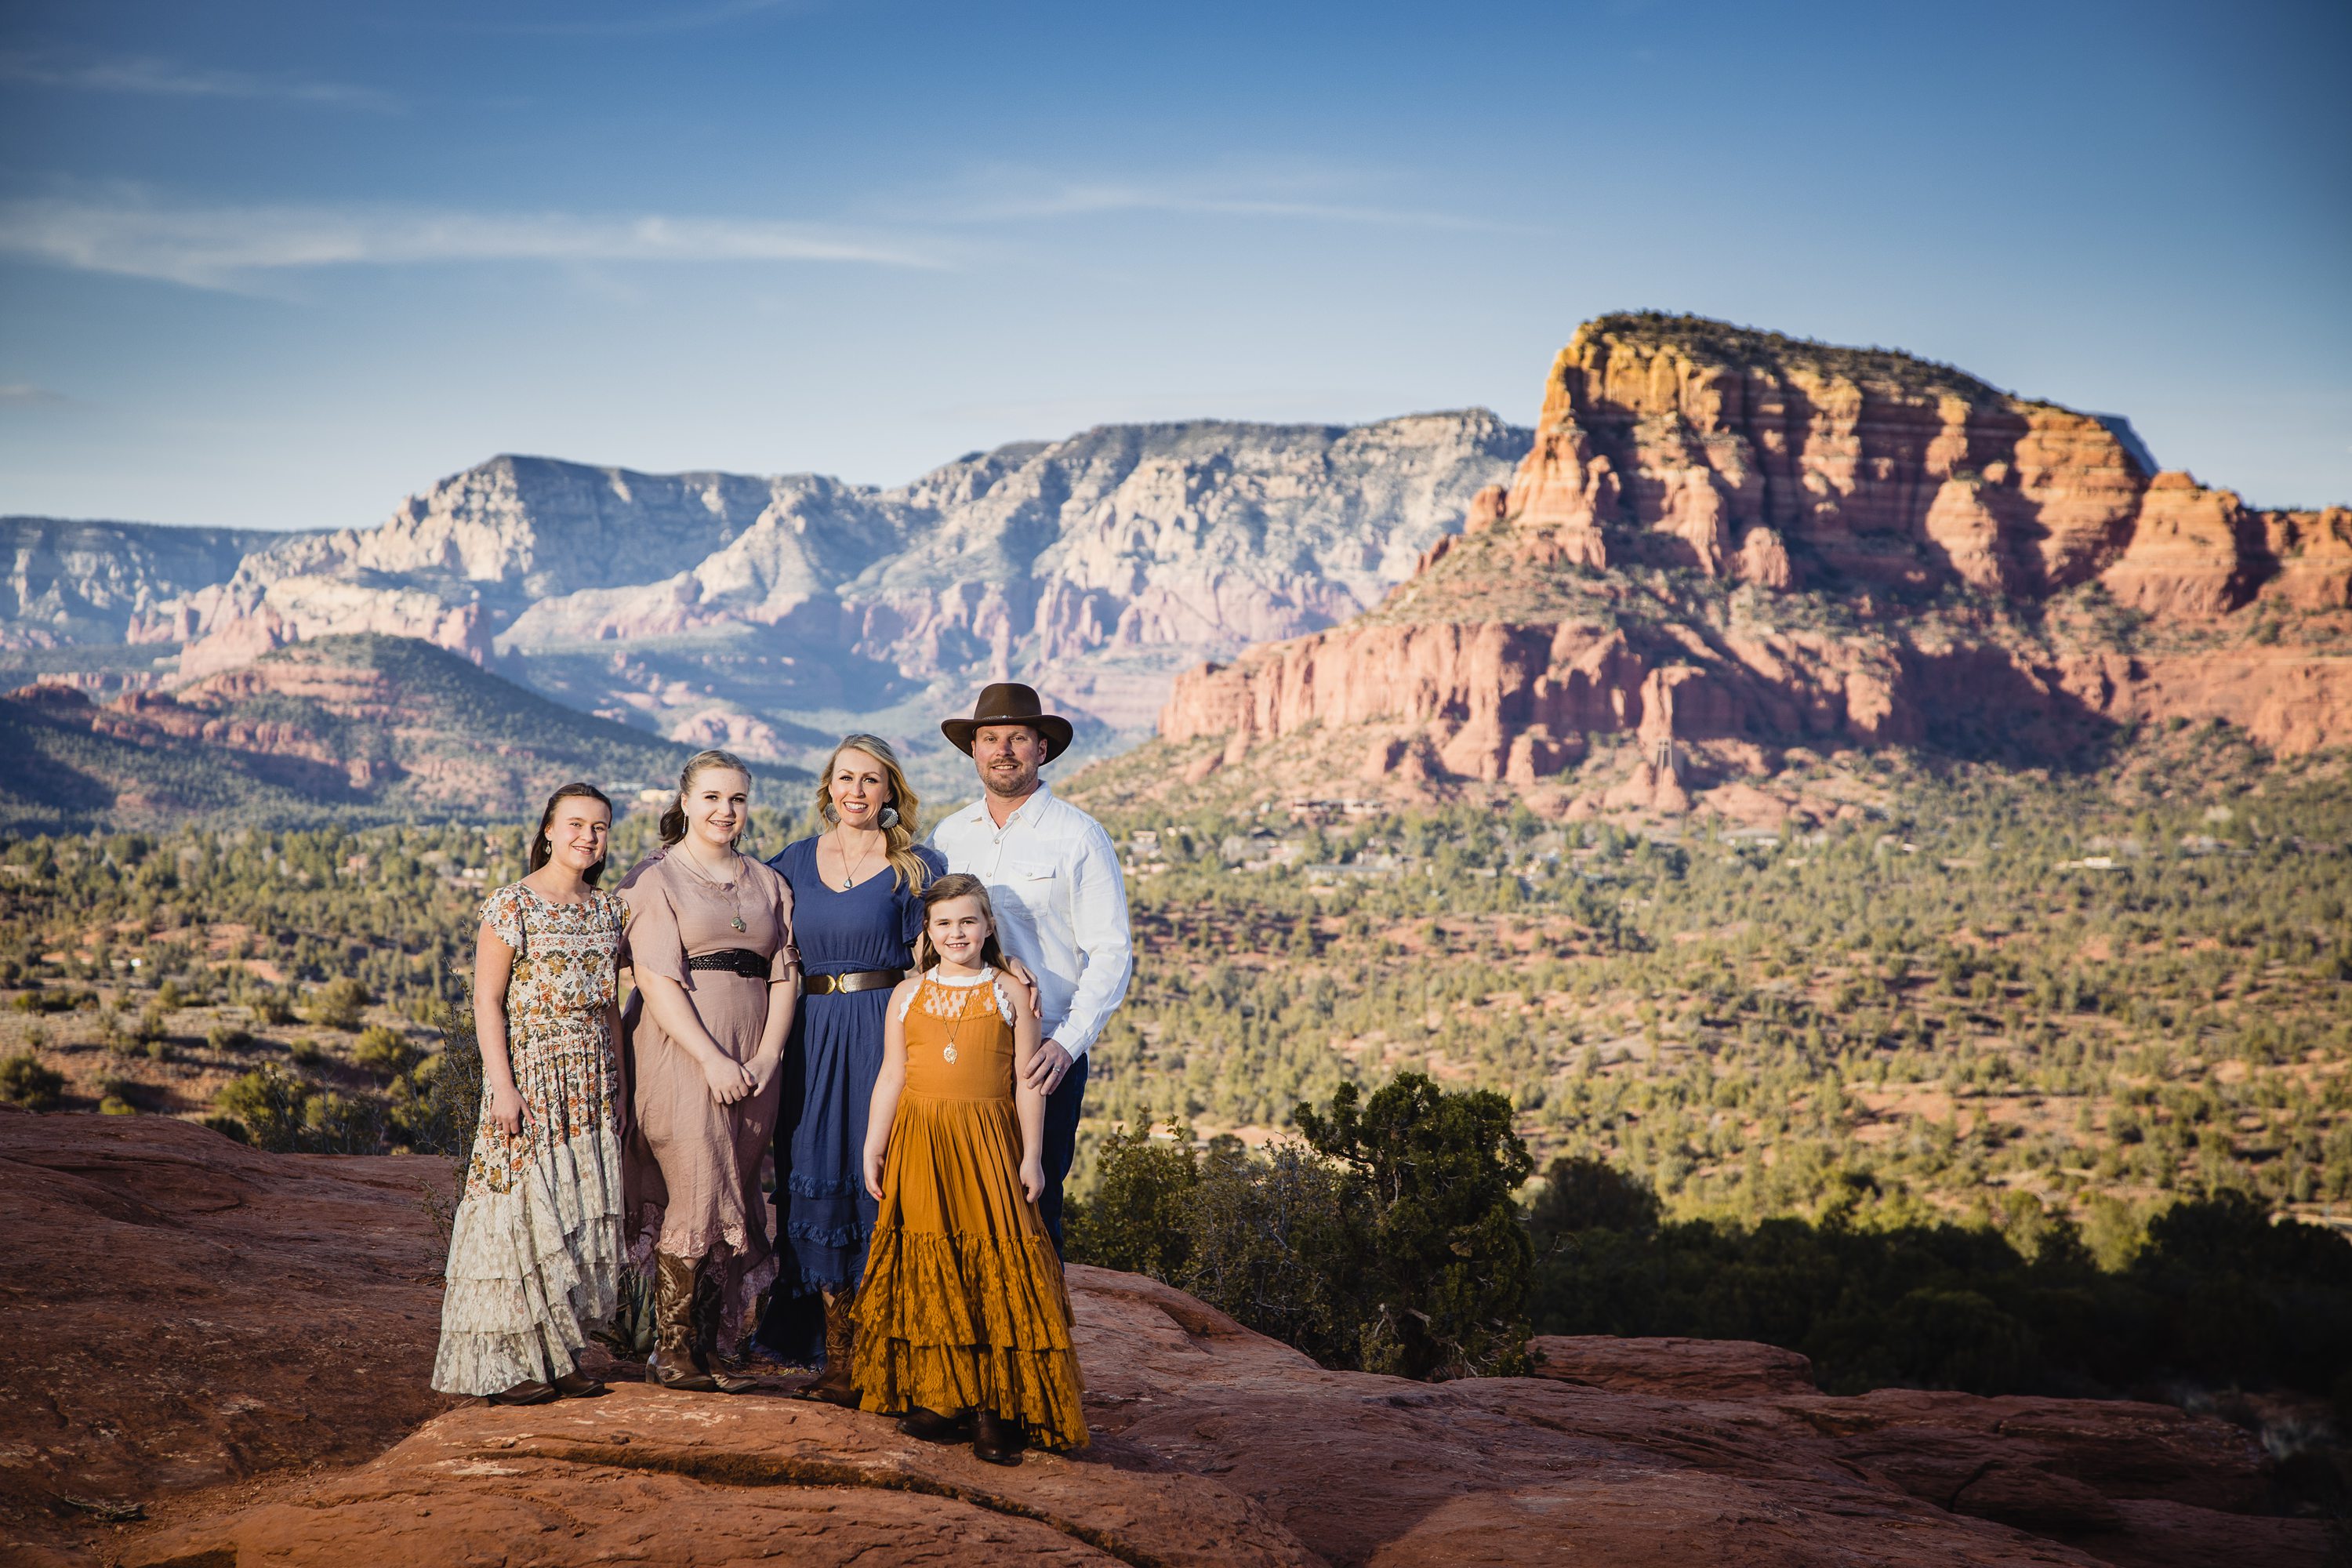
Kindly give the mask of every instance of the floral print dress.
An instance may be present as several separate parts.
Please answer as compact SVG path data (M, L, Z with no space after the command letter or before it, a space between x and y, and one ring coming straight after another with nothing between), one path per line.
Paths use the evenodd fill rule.
M507 1135L492 1121L487 1087L452 1234L434 1388L451 1394L483 1394L569 1373L588 1332L609 1322L615 1312L621 1268L621 1154L613 1124L618 1063L610 1027L625 908L616 893L596 889L581 904L556 904L519 882L496 890L483 904L480 921L516 953L505 997L510 1064L526 1111L522 1132Z

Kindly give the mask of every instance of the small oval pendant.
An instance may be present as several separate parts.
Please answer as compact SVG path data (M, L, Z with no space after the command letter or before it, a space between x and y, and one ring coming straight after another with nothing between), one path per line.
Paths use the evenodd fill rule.
M744 921L740 915L733 918L730 922L733 929L739 932L746 931L747 928Z
M957 1052L955 1047L951 1045L943 1048L943 1057L945 1061L950 1064L955 1063L957 1057Z

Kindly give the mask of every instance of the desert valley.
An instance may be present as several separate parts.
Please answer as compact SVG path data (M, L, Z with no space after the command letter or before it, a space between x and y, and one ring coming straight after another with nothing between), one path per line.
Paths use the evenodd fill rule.
M1381 1563L1518 1562L2304 1563L2343 1550L2352 1451L2352 509L2263 510L2152 457L2126 421L1999 390L1954 367L1683 316L1610 314L1581 325L1540 380L1530 428L1476 409L1356 426L1121 425L964 456L899 489L499 457L419 492L374 529L287 534L9 518L0 638L0 1168L32 1217L5 1310L26 1352L1 1385L0 1522L37 1561L172 1563L627 1557L638 1506L705 1499L709 1562L765 1530L831 1562L915 1530L979 1560ZM1072 1252L1097 1454L987 1479L800 1405L695 1424L634 1387L575 1417L455 1406L425 1389L453 1173L474 1118L464 991L476 904L520 872L528 814L567 777L657 803L692 747L726 744L755 761L761 853L804 831L810 770L852 728L908 742L929 820L972 784L935 724L998 679L1033 682L1081 725L1055 785L1111 827L1134 902L1139 967L1087 1090ZM1361 1231L1312 1112L1399 1082L1496 1111L1507 1231L1487 1350L1437 1370L1384 1363L1359 1330L1398 1228ZM376 1390L236 1348L333 1335L326 1280L359 1281ZM156 1259L152 1279L77 1278L65 1238L91 1226ZM300 1254L305 1205L349 1217L343 1253ZM620 861L652 843L642 808L617 826ZM223 1259L285 1288L224 1284Z

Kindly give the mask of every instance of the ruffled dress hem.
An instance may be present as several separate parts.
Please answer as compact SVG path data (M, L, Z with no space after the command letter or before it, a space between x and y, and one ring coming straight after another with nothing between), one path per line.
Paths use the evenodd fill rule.
M471 1181L454 1218L438 1347L430 1385L440 1393L486 1395L528 1381L549 1381L571 1370L589 1334L610 1324L616 1313L621 1256L618 1147L609 1131L599 1129L577 1134L527 1164L516 1184L505 1191Z

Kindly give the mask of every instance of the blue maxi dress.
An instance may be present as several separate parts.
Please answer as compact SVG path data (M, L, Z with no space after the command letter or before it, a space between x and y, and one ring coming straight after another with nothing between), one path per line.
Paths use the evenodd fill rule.
M862 1154L874 1085L882 1061L886 1014L890 987L845 994L813 994L803 996L788 1037L782 1100L775 1135L778 1278L757 1337L788 1363L820 1366L824 1359L824 1293L854 1288L863 1277L878 1206L863 1187ZM795 939L807 976L908 967L922 919L921 900L887 867L845 892L826 884L818 874L815 837L791 843L769 862L793 889ZM945 858L925 846L914 849L935 879L946 873Z

